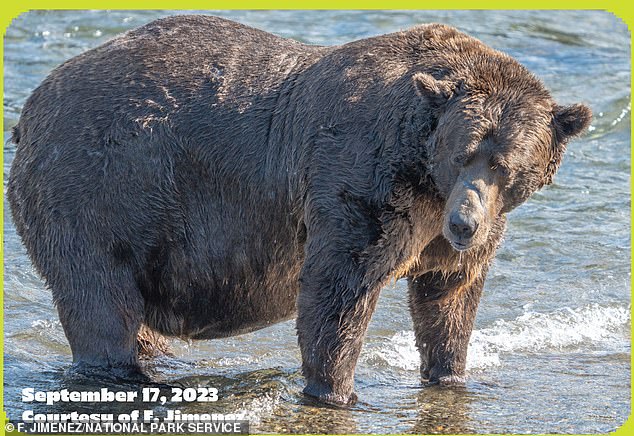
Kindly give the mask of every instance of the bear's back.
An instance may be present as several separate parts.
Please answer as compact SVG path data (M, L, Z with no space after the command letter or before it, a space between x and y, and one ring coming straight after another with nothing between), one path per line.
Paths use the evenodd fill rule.
M200 103L201 96L210 102L216 93L237 100L250 94L261 93L283 79L285 60L290 70L297 58L310 49L303 44L220 18L207 16L176 16L155 21L117 37L60 65L35 90L25 104L15 138L32 146L58 144L99 146L120 141L118 136L135 135L169 120L171 115L184 110L195 110L192 106Z

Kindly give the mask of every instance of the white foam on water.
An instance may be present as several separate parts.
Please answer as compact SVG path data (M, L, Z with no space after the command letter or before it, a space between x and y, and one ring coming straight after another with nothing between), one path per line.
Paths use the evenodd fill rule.
M378 348L373 347L361 357L366 361L372 360L373 358L377 358L391 366L407 370L417 370L420 365L420 361L418 352L415 346L415 337L413 331L402 331L397 333L386 343L381 344Z
M39 319L31 322L31 328L38 333L41 334L45 332L54 330L62 325L59 320Z
M496 320L491 327L473 331L469 345L467 360L467 370L480 370L501 364L501 355L512 353L526 353L547 349L562 351L584 348L589 350L624 351L629 343L630 307L610 307L595 304L575 309L566 308L549 313L527 312L511 321ZM397 333L385 343L368 351L366 360L377 358L391 366L407 370L418 370L420 363L418 351L415 346L414 332L410 331L402 331Z
M552 349L561 350L573 347L585 346L593 348L599 345L607 351L622 347L629 335L630 307L608 307L594 304L576 309L566 308L549 313L527 312L512 321L497 320L492 327L474 332L472 343L484 342L501 352L524 351L532 351L546 349Z

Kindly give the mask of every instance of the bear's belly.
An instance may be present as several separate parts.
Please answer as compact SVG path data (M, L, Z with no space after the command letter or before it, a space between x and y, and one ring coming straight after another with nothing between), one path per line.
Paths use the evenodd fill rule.
M146 302L146 313L145 322L148 326L164 335L195 339L210 339L226 337L247 333L267 327L280 322L294 318L296 311L296 293L289 293L285 296L272 299L263 297L261 302L251 299L246 301L235 298L230 301L225 300L221 302L210 298L205 298L201 304L194 303L187 305L180 303L171 308L164 305L158 306Z
M298 269L296 274L292 272L284 279L275 274L258 284L253 283L249 285L244 283L237 284L233 289L223 289L229 293L222 292L220 298L210 303L206 310L189 311L184 324L187 335L193 339L207 339L232 336L257 330L294 317L296 312L296 301L299 290Z
M165 335L196 339L209 339L233 336L257 330L293 318L296 312L296 302L299 291L299 276L303 260L300 252L289 249L279 251L266 262L257 268L252 259L239 264L229 258L211 260L203 274L201 270L182 271L164 275L167 279L151 291L145 293L145 324Z
M212 323L202 328L195 329L191 329L183 335L186 338L200 340L224 338L248 333L272 326L277 323L289 320L295 318L296 314L295 306L286 311L279 311L275 316L263 317L259 319L239 319L239 315L237 315L238 321L232 320L225 320Z

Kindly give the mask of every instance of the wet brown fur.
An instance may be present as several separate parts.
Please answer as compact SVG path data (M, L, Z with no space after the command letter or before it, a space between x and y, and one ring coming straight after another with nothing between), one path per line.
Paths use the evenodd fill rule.
M151 358L165 355L169 356L173 356L168 339L144 325L142 325L137 335L137 344L138 348L137 350L139 357L147 358Z

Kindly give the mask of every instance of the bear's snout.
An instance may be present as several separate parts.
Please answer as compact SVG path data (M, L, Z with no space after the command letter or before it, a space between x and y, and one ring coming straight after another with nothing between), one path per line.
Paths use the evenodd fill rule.
M479 245L484 238L480 233L486 233L485 217L484 210L479 203L475 204L467 201L466 204L463 203L447 212L443 229L443 235L455 250L460 251L464 251L474 246Z
M459 242L464 243L468 242L473 236L479 227L479 223L473 215L465 214L459 211L455 211L449 215L449 229L453 235L457 238Z
M498 212L498 195L499 191L496 172L490 167L488 155L480 155L473 159L469 164L462 168L454 184L446 203L442 233L445 238L456 251L463 251L481 245L486 242L491 223Z

